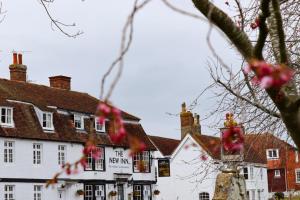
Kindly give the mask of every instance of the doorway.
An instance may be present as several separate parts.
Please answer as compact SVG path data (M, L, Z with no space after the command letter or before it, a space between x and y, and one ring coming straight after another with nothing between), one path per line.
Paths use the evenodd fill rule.
M124 189L124 184L118 184L117 187L117 196L118 196L117 200L125 200Z

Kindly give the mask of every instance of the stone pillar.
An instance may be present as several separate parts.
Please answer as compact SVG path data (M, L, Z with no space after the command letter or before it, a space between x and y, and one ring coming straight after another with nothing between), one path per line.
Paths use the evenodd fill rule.
M237 171L222 171L217 177L215 187L215 191L214 195L213 200L247 200L246 187L245 181L244 177L238 174Z

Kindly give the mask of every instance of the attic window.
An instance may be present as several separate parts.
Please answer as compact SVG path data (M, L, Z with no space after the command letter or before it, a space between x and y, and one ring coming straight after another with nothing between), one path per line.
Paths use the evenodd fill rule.
M105 131L105 124L106 123L102 124L99 122L99 118L97 116L95 119L95 130L98 132L104 133Z
M83 116L76 114L74 116L74 125L76 129L78 129L83 130L84 128L84 123Z
M1 125L8 126L13 126L13 108L7 107L0 107L1 111L1 122L0 120Z
M268 149L267 152L267 158L270 159L279 159L279 150L277 149Z
M53 130L54 129L53 126L53 114L49 112L43 112L42 119L42 125L43 129L49 130Z

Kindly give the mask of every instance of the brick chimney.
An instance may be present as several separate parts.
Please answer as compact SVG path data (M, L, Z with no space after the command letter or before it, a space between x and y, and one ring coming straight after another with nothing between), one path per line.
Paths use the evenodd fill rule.
M71 88L71 77L64 76L62 75L58 75L60 76L55 76L49 77L50 85L50 87L61 89L68 90L72 89Z
M182 105L182 110L180 114L181 130L181 139L182 139L189 133L193 134L193 129L194 119L193 114L189 111L186 110L186 105L184 102Z
M193 129L193 133L197 134L201 134L201 129L200 120L200 116L196 113L194 113L194 120Z
M9 67L10 71L10 80L15 81L26 82L27 78L27 73L26 75L27 67L27 66L22 64L22 54L13 53L13 65L12 63Z

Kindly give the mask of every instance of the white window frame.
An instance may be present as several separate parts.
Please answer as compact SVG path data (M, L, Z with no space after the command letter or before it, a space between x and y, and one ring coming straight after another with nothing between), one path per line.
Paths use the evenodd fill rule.
M134 185L133 188L133 199L140 200L142 200L142 185Z
M279 149L267 149L267 153L266 151L267 155L267 159L270 160L274 160L279 159ZM271 157L269 153L269 152L271 152ZM276 151L276 155L274 154Z
M13 108L11 107L0 107L0 125L9 127L13 127L14 126L13 117ZM5 111L5 116L4 114L5 120L5 122L2 122L2 112L3 108ZM10 116L8 116L8 110L10 110Z
M299 161L299 154L297 150L295 152L295 162L298 163Z
M87 159L86 157L87 164L85 168L86 171L104 171L105 169L105 148L101 146L96 147L98 148L100 152L100 156L98 160L95 160L92 156L92 151L88 156L87 154Z
M96 132L105 133L105 120L104 123L102 124L99 123L99 117L96 117L95 120L95 128Z
M275 171L274 169L274 177L276 178L280 178L281 176L280 170L276 169Z
M250 174L249 179L252 180L254 179L254 167L252 166L248 167L250 168L249 172L250 170L249 176Z
M54 130L53 121L53 113L49 112L43 112L42 114L41 125L42 123L42 128L46 130L52 130L50 131ZM44 127L44 123L45 121L45 125ZM44 118L45 115L45 120Z
M150 152L148 151L142 151L144 152L140 152L133 155L133 167L135 174L136 172L138 173L140 172L145 173L149 173L150 171ZM141 161L143 162L144 167L145 171L141 171L138 166Z
M256 193L255 189L250 190L251 192L251 200L255 200Z
M74 120L73 118L74 122L74 127L79 130L84 130L84 119L82 115L78 114L74 114ZM80 127L77 127L76 125L76 121L79 121L80 123Z
M5 140L3 146L4 144L3 151L3 157L4 155L3 159L4 163L9 164L14 163L15 161L15 143L16 142L12 141Z
M43 152L43 147L41 143L33 143L33 164L37 166L41 165L42 164Z
M94 160L95 164L95 170L98 171L104 171L105 169L105 148L103 147L96 147L98 148L100 152L100 156L98 160Z
M95 192L94 190L95 197L96 199L100 198L98 199L102 199L104 200L105 198L105 185L96 185L94 186L95 188L94 187Z
M33 200L42 200L43 199L42 196L42 190L43 186L41 185L34 185L33 191L34 189L33 193L34 191L33 196Z
M87 200L93 200L94 198L94 192L93 185L85 185L84 188L84 194L85 192L84 197L84 199Z
M245 179L245 180L249 180L249 171L248 167L243 167L243 175ZM245 172L246 172L246 173L245 174Z
M295 180L297 184L300 184L300 168L296 168L298 169L295 169L295 179L297 180Z
M258 189L257 192L258 200L261 200L262 199L262 195L260 194L262 194L262 190Z
M15 197L15 185L4 185L4 200L16 200Z
M66 162L66 158L67 146L65 145L58 145L58 165L64 165Z

